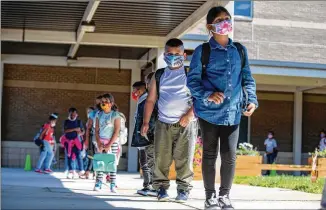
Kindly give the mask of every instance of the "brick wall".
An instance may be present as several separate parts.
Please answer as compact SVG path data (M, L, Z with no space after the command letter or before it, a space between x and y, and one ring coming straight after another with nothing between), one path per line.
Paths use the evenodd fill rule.
M326 29L320 26L316 25L314 29L310 28L310 24L320 23L325 24L326 10L326 1L254 1L253 6L253 21L241 20L236 19L235 24L234 39L247 46L250 60L251 59L287 61L315 63L326 63L326 48L324 36ZM295 21L299 26L292 27L290 22L286 23L277 23L280 21ZM255 19L266 20L259 23L255 22ZM270 25L267 21L274 21L275 25Z
M268 130L273 130L275 133L275 137L278 143L279 149L282 152L292 152L293 138L293 101L279 101L274 98L271 100L259 100L259 107L251 118L251 137L250 142L261 151L265 151L264 141L267 137ZM293 94L277 93L276 98L278 94L279 95L288 95L289 97Z
M319 131L322 129L326 129L326 103L320 103L323 101L305 101L303 104L303 125L302 148L303 152L312 152L318 146L320 138L319 135ZM314 98L325 99L325 95L314 95ZM305 94L304 96L304 100L307 100L308 97L313 95L309 94Z
M59 121L56 130L57 136L61 135L63 121L67 118L67 110L71 107L75 107L79 110L79 114L82 121L86 123L86 108L93 105L95 97L99 95L110 91L111 90L101 91L69 90L46 89L17 87L7 87L5 86L3 90L2 121L2 134L1 139L11 141L31 141L42 124L47 121L48 115L52 112L59 112ZM78 68L64 67L36 66L26 65L5 65L4 80L17 80L40 81L76 83L90 84L126 85L130 86L131 77L130 70L122 70L120 73L119 70L105 69ZM130 93L112 92L120 109L126 116L129 120L129 115Z

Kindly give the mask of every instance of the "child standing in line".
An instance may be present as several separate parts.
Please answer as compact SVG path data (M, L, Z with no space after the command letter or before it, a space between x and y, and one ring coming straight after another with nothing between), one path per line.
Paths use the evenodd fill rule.
M35 172L39 173L43 173L42 169L43 163L45 168L44 173L50 173L53 171L50 169L52 162L52 160L54 156L53 149L54 143L55 145L55 140L53 135L54 131L54 127L55 127L58 116L55 112L49 116L49 119L47 123L43 125L41 131L35 136L34 141L36 145L40 146L41 150L40 157L36 167Z
M137 108L135 114L135 124L134 129L131 146L133 147L137 147L139 150L140 167L141 167L143 174L143 190L137 190L137 194L148 196L156 196L157 194L156 190L154 190L152 186L154 165L154 134L156 115L157 110L153 112L150 122L150 128L148 133L146 137L141 136L141 128L143 121L143 116L146 99L148 95L146 87L149 84L144 82L140 81L133 84L132 98L137 101ZM147 76L147 81L150 81L154 73L152 73Z
M95 131L96 143L95 153L108 153L110 152L116 154L118 160L120 153L119 136L121 124L121 120L119 112L117 111L118 107L115 105L114 98L111 94L106 94L102 96L101 109L102 111L98 113L95 119L96 121ZM94 187L94 191L98 191L101 189L103 181L103 172L97 172L96 177L96 182ZM110 186L110 190L112 193L116 193L116 172L110 172L110 179L111 183Z

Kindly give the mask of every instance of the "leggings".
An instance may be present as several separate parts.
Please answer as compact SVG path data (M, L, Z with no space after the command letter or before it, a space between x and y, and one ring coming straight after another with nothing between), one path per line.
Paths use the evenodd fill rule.
M236 154L236 150L239 136L239 125L226 126L222 125L215 125L208 122L202 119L199 119L201 131L203 142L203 153L202 168L203 180L207 199L210 198L214 193L216 196L215 186L216 164L216 160L220 149L221 159L220 176L221 180L219 192L219 196L229 195L232 184L235 171Z

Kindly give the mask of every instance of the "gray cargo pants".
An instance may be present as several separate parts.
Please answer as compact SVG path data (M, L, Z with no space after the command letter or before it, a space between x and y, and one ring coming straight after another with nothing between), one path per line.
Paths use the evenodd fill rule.
M177 175L176 180L177 186L177 190L183 190L188 192L192 189L192 185L190 184L193 179L194 174L193 171L193 159L198 129L198 125L197 121L191 122L186 128L182 127L179 123L173 124L168 124L158 121L157 120L155 131L154 143L155 145L155 163L153 181L153 187L158 190L160 188L168 189L170 185L170 180L168 179L169 171L171 165L173 160L175 161L176 173Z

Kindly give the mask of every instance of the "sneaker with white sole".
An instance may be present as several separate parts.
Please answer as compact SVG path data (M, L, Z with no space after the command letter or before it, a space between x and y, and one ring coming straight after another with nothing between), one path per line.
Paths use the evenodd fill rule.
M79 174L75 171L73 173L73 179L78 179L79 178Z
M110 189L111 193L117 193L117 191L116 187L114 183L111 183L110 185Z
M137 190L137 194L145 196L147 196L149 191L151 191L147 188L144 188L140 190Z
M165 189L162 187L161 187L158 192L157 195L158 201L160 202L164 202L169 201L169 195L167 193L166 189Z
M220 206L218 201L216 197L215 198L215 194L214 193L211 197L211 198L205 200L204 207L204 209L215 210L220 209Z
M67 179L73 179L74 177L73 172L69 172L67 175Z
M230 200L228 195L223 195L225 196L219 196L218 201L221 208L222 209L234 209L234 208L231 203L231 200Z
M102 181L101 180L97 180L94 187L94 191L100 191L102 187Z

